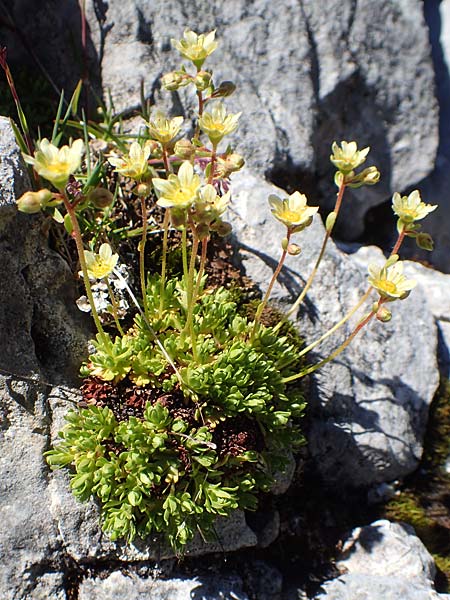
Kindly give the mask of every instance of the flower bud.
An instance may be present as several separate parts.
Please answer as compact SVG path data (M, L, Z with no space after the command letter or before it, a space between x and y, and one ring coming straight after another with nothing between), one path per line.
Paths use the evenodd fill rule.
M229 81L225 81L220 83L219 87L215 89L212 95L213 98L225 97L229 96L233 94L236 88L236 86L233 82Z
M103 209L113 204L114 198L113 194L107 189L102 187L99 187L94 189L88 194L87 199L94 207L98 209Z
M53 195L48 189L43 189L36 192L30 191L24 193L17 201L17 206L19 211L29 214L35 214L41 211L41 209L46 207L47 204L51 199Z
M203 240L207 238L210 234L210 230L209 226L205 223L199 223L196 227L196 234L199 239L199 240Z
M178 228L182 227L186 225L186 212L187 211L173 208L170 211L170 216L172 225L176 228Z
M233 172L238 171L244 166L245 162L244 158L240 155L236 153L232 153L227 156L225 160L227 165L230 172Z
M374 185L379 182L380 177L380 173L374 165L365 169L356 175L355 175L353 171L345 176L345 181L348 186L352 188L358 188L364 185Z
M191 160L195 155L196 150L194 145L187 139L183 138L175 143L174 150L174 154L178 157L184 160Z
M327 233L331 232L335 224L337 216L337 213L333 211L334 212L329 213L326 220L326 225L325 223Z
M151 195L152 187L151 183L149 183L141 182L135 187L133 191L137 196L145 198Z
M434 248L434 243L432 238L430 234L424 233L418 233L416 237L416 243L419 248L429 251L432 251Z
M162 76L161 80L161 84L166 90L171 91L175 91L179 89L184 83L184 77L178 72L174 71L166 74Z
M374 166L373 166L366 168L360 175L362 178L364 184L367 185L372 185L377 184L380 178L380 173L378 169Z
M284 251L287 251L289 244L288 238L286 237L284 238L283 238L281 242L281 246Z
M215 167L215 175L221 178L225 178L229 177L231 173L238 171L244 166L245 162L244 158L240 155L236 153L232 153L223 157L217 157L217 161Z
M339 189L344 182L344 174L339 171L338 170L335 174L334 180L335 184Z
M155 140L147 140L145 144L145 148L148 148L150 151L150 155L161 155L161 145Z
M287 252L289 255L296 256L300 254L301 252L301 248L296 244L289 244L287 248Z
M198 91L203 91L208 88L211 82L212 75L211 73L207 71L201 70L196 75L194 79L194 83Z
M232 227L230 223L221 221L216 221L211 227L211 229L215 231L219 236L224 237L230 234L232 230Z
M392 313L391 312L386 306L382 305L380 306L379 306L377 311L376 314L376 319L380 321L381 322L388 322L390 321L392 317Z

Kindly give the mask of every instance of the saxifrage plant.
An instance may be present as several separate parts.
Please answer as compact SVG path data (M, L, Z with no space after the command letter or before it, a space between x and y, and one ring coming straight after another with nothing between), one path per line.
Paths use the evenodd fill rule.
M113 126L103 129L82 123L86 139L102 135L107 159L90 151L91 146L79 139L58 149L57 128L52 142L44 138L26 158L37 175L48 181L51 187L25 193L18 201L19 210L30 213L49 212L75 240L87 297L98 332L90 356L81 369L85 407L70 411L59 441L46 455L51 468L70 468L72 492L82 501L95 496L101 505L103 527L113 539L141 537L160 531L176 551L182 549L197 531L209 536L216 516L228 516L235 508L255 509L259 492L269 490L276 469L282 469L289 451L304 440L298 426L305 404L296 382L336 357L373 318L383 322L391 318L389 303L407 297L415 282L407 279L397 255L405 236L414 237L421 247L431 248L431 238L416 224L436 207L423 203L417 190L404 197L394 193L393 208L398 218L398 239L386 264L369 266L369 287L359 302L342 320L305 348L283 332L283 321L268 327L261 322L274 284L288 255L299 255L300 247L291 239L310 225L319 208L308 206L306 196L297 191L285 198L269 197L272 214L285 228L280 261L252 319L245 315L232 289L209 287L205 271L210 236L228 234L232 227L222 219L231 198L229 176L242 168L245 160L222 141L238 128L240 114L228 114L222 100L235 90L231 82L214 85L212 72L202 68L205 60L217 47L214 31L202 36L188 30L172 44L196 69L190 73L185 66L162 77L162 85L171 92L185 86L194 87L198 102L198 114L192 138L179 138L184 122L182 117L169 118L157 111L147 116L145 126L128 146ZM120 270L114 239L107 239L118 189L108 190L112 166L115 176L129 182L142 211L139 251L140 299ZM288 316L297 310L314 280L340 210L346 188L377 184L380 174L374 166L357 171L366 159L370 148L358 149L356 142L333 143L331 159L336 168L335 182L338 189L335 207L326 219L326 232L316 264ZM320 363L305 366L303 357L348 321L373 293L376 299L345 341ZM151 229L147 210L156 204L163 212L161 274L147 273L145 266L146 246ZM169 273L169 234L175 230L181 238L181 275ZM101 283L110 299L108 309L114 318L116 336L107 324L94 295ZM125 290L136 313L131 326L125 327L118 296Z

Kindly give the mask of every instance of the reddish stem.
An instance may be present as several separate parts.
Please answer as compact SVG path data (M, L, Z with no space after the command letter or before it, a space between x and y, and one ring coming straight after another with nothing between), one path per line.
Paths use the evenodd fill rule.
M406 233L406 229L405 226L399 235L396 243L391 253L391 256L395 254L398 254L399 249L405 237Z

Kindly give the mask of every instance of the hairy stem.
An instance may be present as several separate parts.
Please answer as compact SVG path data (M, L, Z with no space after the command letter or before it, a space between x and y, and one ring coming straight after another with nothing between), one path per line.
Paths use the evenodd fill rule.
M404 240L406 233L406 228L404 225L403 228L401 232L399 233L398 238L394 247L391 252L390 256L395 255L393 254L398 254L400 247Z
M361 330L369 323L376 313L372 310L360 322L353 331L339 347L326 358L314 365L312 365L301 372L283 379L283 383L288 383L301 378L319 369L336 358L352 341Z
M118 312L118 305L112 288L107 278L106 280L107 286L110 299L111 300L112 312L117 329L121 336L124 336L124 332L120 324Z
M254 323L250 339L252 341L256 334L258 329L261 316L266 305L268 301L273 287L280 273L287 255L287 248L289 244L291 234L288 228L287 232L285 248L282 253L281 257L272 277L263 299L259 305L255 315Z
M99 334L105 339L106 335L103 329L96 309L88 273L84 252L82 237L76 213L70 202L66 196L64 190L60 191L66 209L70 217L72 226L72 235L75 241L81 269L83 276L86 292L91 309L94 321Z
M208 237L202 240L201 245L201 254L199 270L193 294L193 304L194 306L197 300L200 287L206 263L207 255L207 250L209 239Z
M306 354L334 333L350 319L364 303L368 298L373 288L370 286L357 304L337 323L326 332L318 339L305 348L299 353L299 357L303 356Z
M145 316L149 319L146 287L145 268L145 248L147 236L148 223L147 216L146 202L144 197L141 197L142 225L142 238L139 247L139 258L140 278L142 298Z
M214 175L215 165L217 157L217 142L216 144L212 144L213 148L211 154L210 170L207 184L212 184L214 179Z
M190 333L193 355L195 360L197 360L197 352L195 334L193 320L194 298L194 287L195 265L196 258L198 249L199 241L194 229L193 230L193 239L187 283L187 309L186 330Z
M160 302L159 309L160 317L161 319L163 314L164 308L164 291L166 280L167 256L168 241L169 219L169 212L170 211L166 210L163 223L163 236L162 259L161 269L160 292Z
M198 108L198 115L200 118L203 114L204 104L203 92L201 90L197 90ZM194 136L194 140L198 140L200 135L200 128L198 119L197 118L196 128ZM197 73L201 70L198 66L197 68Z
M162 148L162 153L163 161L167 177L172 171L168 155L166 146L164 144Z
M326 232L318 258L310 275L301 293L290 309L287 311L286 316L288 317L294 313L300 305L305 297L312 284L321 262L324 255L327 244L332 232L333 227L331 227ZM342 183L339 189L335 206L333 212L335 212L337 218L341 205L346 185Z

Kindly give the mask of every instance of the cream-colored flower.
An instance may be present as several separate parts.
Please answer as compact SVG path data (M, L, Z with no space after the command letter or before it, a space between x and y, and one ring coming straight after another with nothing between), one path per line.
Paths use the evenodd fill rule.
M269 195L269 204L272 206L271 211L275 218L284 224L292 233L301 231L311 224L313 217L317 212L320 207L312 207L307 205L307 200L306 196L296 191L287 198L282 200L275 195Z
M158 196L157 205L167 208L172 208L185 209L192 205L196 198L197 193L201 183L200 177L194 173L193 165L189 161L184 161L180 167L177 175L173 174L169 175L168 179L153 178L152 182Z
M111 274L118 261L118 254L113 254L111 246L107 243L103 243L100 247L98 254L90 251L85 251L84 253L89 277L93 279L102 279Z
M139 181L143 179L149 172L148 160L151 152L151 148L150 144L146 144L142 147L138 142L134 142L130 145L128 156L120 157L112 156L108 158L108 162L115 167L115 171L126 177Z
M332 151L333 153L330 157L331 162L343 173L348 173L364 163L369 152L370 148L367 147L359 151L357 147L357 143L353 141L351 142L342 141L340 147L335 141L332 145Z
M194 217L196 221L209 224L220 218L228 206L231 199L231 192L229 191L222 196L218 195L213 185L207 184L199 190L195 206L195 212Z
M389 301L406 298L410 292L416 285L416 281L407 279L403 274L403 263L398 261L393 264L388 264L381 267L371 263L368 268L369 274L368 280L371 286L377 290L381 297Z
M163 144L167 144L173 140L179 132L183 122L183 117L181 116L169 119L161 111L157 111L153 117L149 119L148 125L148 129L151 137L157 140Z
M210 112L204 112L198 121L200 129L207 134L213 144L217 145L223 137L235 131L237 127L241 112L227 115L226 110L222 103L216 103L213 107Z
M438 205L432 205L422 202L419 190L415 190L407 196L401 196L398 192L394 193L392 200L392 205L394 213L405 223L412 223L415 221L423 219L430 213L436 209Z
M215 40L215 29L207 34L201 34L199 35L189 29L185 29L182 40L171 39L171 42L174 48L178 50L183 57L191 61L199 68L201 67L205 59L217 48L218 44Z
M37 148L33 157L24 154L25 161L33 166L37 173L50 182L59 189L63 188L67 184L69 177L79 169L84 151L84 141L80 139L76 140L69 146L65 145L59 149L46 138L37 143Z

